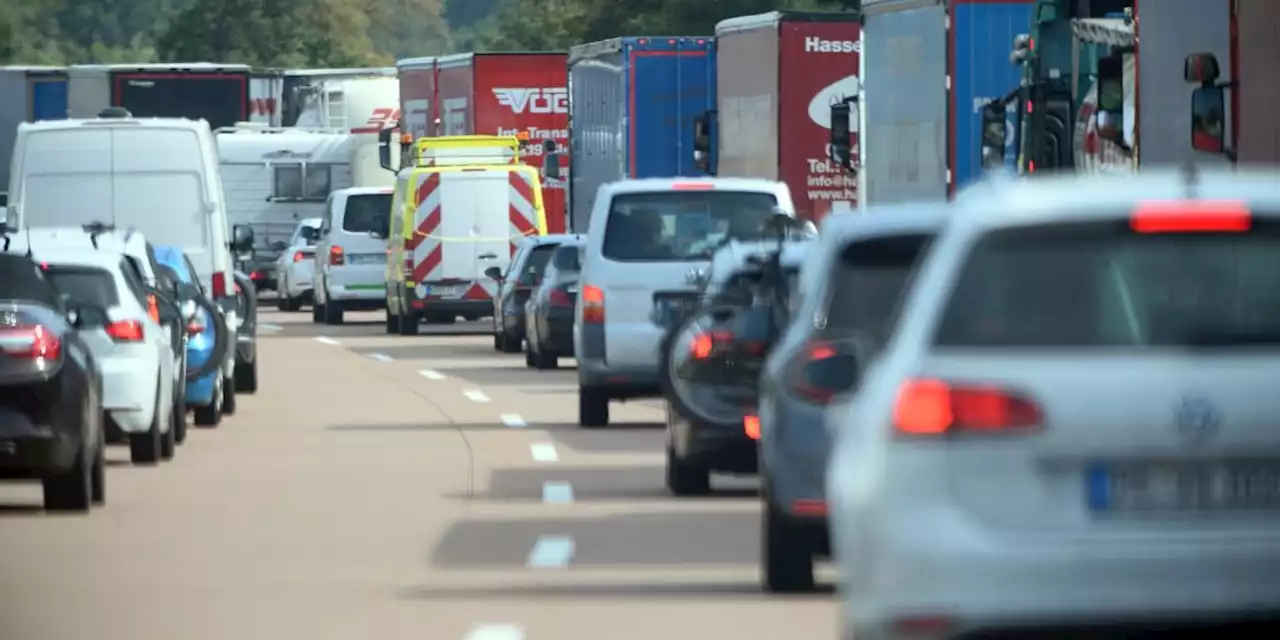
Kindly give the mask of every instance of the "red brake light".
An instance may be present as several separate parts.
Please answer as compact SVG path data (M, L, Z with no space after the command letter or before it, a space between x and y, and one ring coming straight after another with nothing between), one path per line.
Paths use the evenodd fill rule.
M105 331L114 342L141 342L144 338L144 328L141 322L137 320L123 320L110 323L105 327Z
M212 275L211 282L212 296L215 298L227 297L228 293L226 277L223 272L214 272Z
M906 382L900 389L893 414L895 427L899 433L915 436L936 436L961 431L987 433L1024 432L1036 430L1042 426L1044 418L1040 408L1030 399L1000 387L973 385L955 385L936 379L914 379Z
M698 334L690 346L692 356L696 359L706 359L713 355L718 349L722 349L729 343L733 341L734 336L731 332L723 330L716 330Z
M672 186L674 190L712 190L715 186L711 183L676 183Z
M568 293L561 289L552 289L549 295L549 302L551 306L562 307L569 307L573 305L573 302Z
M329 248L329 265L339 266L344 263L344 249L340 246L334 245Z
M1184 201L1173 200L1145 202L1139 205L1131 214L1130 226L1137 233L1204 233L1208 232L1237 233L1250 231L1252 224L1251 211L1245 202L1224 200L1196 200Z
M743 419L744 433L752 440L759 440L761 435L759 417L754 415L746 415Z
M29 359L35 360L40 359L56 360L61 356L61 341L53 331L41 325L19 325L15 326L0 328L0 351L10 358Z
M602 289L596 286L590 285L582 287L581 292L583 303L583 322L592 323L603 323L605 319L604 293Z
M296 263L303 261L306 258L302 251L298 251L293 254L293 262Z

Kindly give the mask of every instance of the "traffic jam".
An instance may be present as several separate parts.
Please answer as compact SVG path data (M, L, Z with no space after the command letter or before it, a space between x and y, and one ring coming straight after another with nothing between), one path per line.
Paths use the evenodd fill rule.
M775 12L725 19L707 36L626 36L550 52L474 52L405 59L386 69L258 69L222 63L0 68L7 188L0 210L0 632L6 638L421 637L490 640L686 637L913 639L1273 637L1280 623L1280 410L1280 180L1273 72L1280 5L1262 0L1070 3L1031 1L908 3L866 0L858 13Z

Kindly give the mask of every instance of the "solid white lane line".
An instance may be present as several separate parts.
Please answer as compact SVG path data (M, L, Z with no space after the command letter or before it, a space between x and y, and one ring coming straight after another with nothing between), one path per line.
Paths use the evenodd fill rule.
M284 328L279 325L266 323L262 323L258 325L260 329L271 331L280 331Z
M434 370L427 369L425 370L420 370L419 375L431 380L444 380L446 376Z
M374 360L382 362L388 362L393 361L393 358L385 354L379 353L369 354L369 357Z
M530 445L530 449L533 460L541 462L554 462L559 460L558 453L553 445L549 443L534 443Z
M573 489L570 483L559 481L549 481L542 484L542 499L544 503L551 504L568 504L574 501Z
M483 624L475 626L465 637L465 640L524 640L525 636L523 628L517 625L501 624Z
M527 422L518 414L501 414L500 419L502 424L510 428L523 428L527 426Z
M560 569L568 566L575 552L575 544L573 538L566 536L540 536L537 540L527 559L527 567L537 569Z
M332 345L337 345L341 344L336 340L325 336L318 336L314 338L315 341L323 344Z
M474 402L489 402L490 400L484 393L477 389L472 389L470 390L465 390L462 394Z

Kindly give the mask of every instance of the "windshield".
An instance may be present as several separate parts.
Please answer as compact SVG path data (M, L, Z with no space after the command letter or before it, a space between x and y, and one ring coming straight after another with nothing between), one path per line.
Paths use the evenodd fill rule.
M851 332L870 339L878 347L884 344L896 323L899 307L921 256L934 236L927 234L910 234L898 236L885 236L853 242L842 252L827 298L827 327L832 333Z
M38 302L53 306L57 300L51 298L53 293L33 263L24 256L0 254L0 300L22 300ZM0 246L4 243L0 238Z
M988 235L975 246L960 275L935 339L939 346L1026 347L1156 347L1249 344L1280 344L1280 229L1261 227L1248 234L1136 234L1125 224L1075 224L1002 231Z
M553 262L556 268L562 272L574 272L580 270L580 245L561 245L555 252L553 256Z
M118 300L114 277L105 270L86 267L67 267L49 266L47 273L55 288L75 305L92 306L107 309L118 305Z
M389 218L392 198L392 194L363 194L350 196L347 200L342 225L344 231L355 233L386 232L389 226Z
M617 261L657 261L706 260L715 248L728 239L753 240L762 238L762 227L770 218L778 202L770 193L711 191L674 191L617 195L613 200L605 231L602 254L606 258Z
M558 245L550 244L545 244L534 247L526 261L519 276L517 284L521 286L534 286L541 282L544 273L551 257Z

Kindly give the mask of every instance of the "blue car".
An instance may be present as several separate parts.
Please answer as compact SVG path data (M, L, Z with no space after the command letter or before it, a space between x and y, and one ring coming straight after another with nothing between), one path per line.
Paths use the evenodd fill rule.
M223 398L222 388L223 378L219 368L203 376L187 381L185 387L185 400L187 407L193 410L196 424L203 426L214 426L221 422ZM213 319L206 309L201 308L197 311L202 315L200 324L202 328L198 332L188 333L187 350L187 365L189 370L198 369L208 362L216 347L216 331ZM194 284L200 286L195 277L195 269L181 248L168 246L155 246L155 257L157 262L173 269L184 284Z

